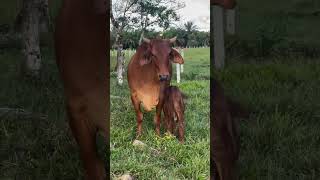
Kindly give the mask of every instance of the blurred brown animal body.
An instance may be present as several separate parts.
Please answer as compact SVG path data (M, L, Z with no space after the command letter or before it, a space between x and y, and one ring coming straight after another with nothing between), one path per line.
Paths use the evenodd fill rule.
M102 161L98 156L96 144L96 136L97 132L101 132L109 145L109 139L108 134L109 124L108 120L109 104L109 64L108 60L109 56L108 45L109 40L108 31L107 7L109 7L106 0L64 0L61 10L57 18L55 34L55 43L57 63L64 86L69 123L73 134L80 148L80 155L84 166L86 179L91 180L101 180L106 178L106 174L105 167Z
M178 87L174 86L170 86L165 89L165 90L163 110L164 114L164 123L165 121L167 131L173 134L177 134L175 132L176 128L176 124L178 124L178 130L179 140L182 144L184 141L184 134L185 124L184 119L185 105L184 100L186 97L179 89ZM176 116L177 121L176 123L175 118Z
M236 117L240 117L247 118L250 114L237 103L231 100L225 96L222 88L220 84L215 80L211 78L211 98L213 98L211 106L211 128L210 139L211 137L210 155L211 167L215 167L211 169L212 176L216 180L233 180L238 179L236 169L236 164L239 156L240 144L239 132L238 127L239 125Z
M134 107L136 113L137 127L137 136L141 136L143 115L140 106L141 103L146 111L150 111L156 107L156 113L154 117L154 122L156 127L156 131L157 135L160 135L160 129L161 113L163 106L163 102L164 92L165 88L169 86L171 80L172 68L171 61L173 62L182 64L184 62L183 59L179 53L170 46L177 38L167 39L153 39L151 40L144 38L144 42L138 47L136 52L131 59L128 65L128 82L130 90L132 103Z

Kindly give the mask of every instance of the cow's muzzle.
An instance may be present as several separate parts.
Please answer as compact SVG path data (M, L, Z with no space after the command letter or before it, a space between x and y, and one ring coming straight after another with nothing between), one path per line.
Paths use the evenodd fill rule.
M159 75L159 80L161 81L165 81L169 80L169 75Z

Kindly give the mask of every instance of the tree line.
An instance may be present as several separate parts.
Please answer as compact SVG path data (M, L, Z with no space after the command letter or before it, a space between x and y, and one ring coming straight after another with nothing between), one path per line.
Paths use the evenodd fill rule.
M184 26L186 27L184 28L171 28L163 32L158 31L154 30L144 32L144 36L148 38L155 38L159 36L159 34L163 34L163 38L171 38L175 36L177 36L177 41L176 46L185 47L206 47L210 46L210 32L198 31L194 25L193 28L195 29L190 29L186 28L187 23L188 24L194 24L191 22L187 22ZM130 31L123 31L121 40L123 49L134 49L139 46L139 42L141 34L141 30L134 30ZM111 33L111 42L109 42L113 45L116 44L116 35L117 35L113 30ZM114 45L113 48L117 48Z

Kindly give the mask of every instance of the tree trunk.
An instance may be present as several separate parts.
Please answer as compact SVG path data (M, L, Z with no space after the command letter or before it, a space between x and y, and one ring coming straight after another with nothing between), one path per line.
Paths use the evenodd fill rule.
M213 20L213 35L214 35L213 39L214 45L213 43L214 53L214 65L216 69L223 69L225 64L225 54L224 35L224 13L224 9L220 6L213 5L213 14L212 12Z
M23 15L21 24L22 36L23 50L24 59L22 63L22 71L23 75L39 76L38 75L40 70L41 64L41 56L39 44L39 26L40 18L41 14L39 10L39 5L41 4L39 0L24 0L22 9Z
M142 30L139 41L139 45L141 45L143 37L144 37L144 30Z
M124 64L125 56L124 58L123 45L121 43L121 35L118 34L116 37L116 42L115 42L116 44L117 52L116 65L114 71L118 72L117 73L117 75L118 85L122 85L123 83Z
M40 28L40 32L48 32L49 28L49 24L51 24L50 20L49 15L48 0L39 0L39 6L40 16L41 14L40 19L40 24L39 22Z
M119 46L117 50L117 75L118 85L122 85L123 83L123 78L125 57L124 56L124 52L122 46Z

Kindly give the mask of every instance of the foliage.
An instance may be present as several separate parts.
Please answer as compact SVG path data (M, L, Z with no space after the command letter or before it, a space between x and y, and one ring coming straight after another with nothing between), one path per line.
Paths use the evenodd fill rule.
M195 34L192 34L197 28L192 21L189 21L184 24L184 25L186 32L186 34L184 38L185 40L185 44L188 46L190 46L189 39L191 38L189 37Z
M164 39L165 38L171 38L175 36L177 36L177 45L185 47L188 46L193 47L201 47L205 46L207 47L209 46L210 38L210 33L208 32L198 31L196 30L190 34L186 33L188 32L183 29L179 28L171 28L163 32ZM138 30L134 31L127 31L123 32L122 43L123 41L123 46L125 49L130 48L130 49L134 49L139 46L138 45L139 40L141 31ZM154 31L146 31L144 34L145 37L152 38L156 38L159 34L161 32L156 31L152 30ZM111 33L111 44L113 44L115 40L115 33ZM188 45L186 44L187 42L186 38L189 37L189 41Z
M156 25L165 29L166 29L174 22L179 20L179 17L176 11L184 7L184 3L180 2L181 1L163 0L154 0L144 1L140 0L139 2L138 0L138 5L136 11L137 14L138 12L138 17L140 20L141 27L144 31L145 30L149 27Z
M121 42L124 31L133 30L139 30L143 33L149 29L147 28L153 28L154 26L161 27L166 29L174 22L179 20L179 17L176 11L184 7L184 4L179 1L165 0L151 0L147 1L139 0L119 0L112 2L111 20L113 27L112 25L112 30L119 39L117 41Z
M244 26L239 27L239 33L233 36L227 35L226 38L226 54L229 58L250 57L264 58L267 57L305 57L314 58L320 56L320 44L315 41L311 41L307 39L299 39L299 37L292 37L292 32L295 30L291 28L292 24L292 19L287 14L282 12L277 14L277 16L261 17L262 16L256 17L264 20L257 25L257 26L250 30L251 32L250 37L247 37L242 31L247 28ZM310 35L308 31L305 31L304 37ZM313 22L308 20L304 24L308 24ZM250 24L249 19L248 22L247 24Z

